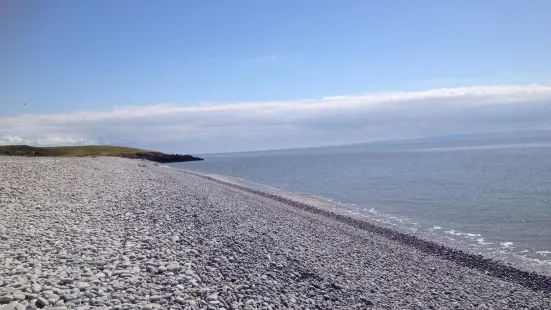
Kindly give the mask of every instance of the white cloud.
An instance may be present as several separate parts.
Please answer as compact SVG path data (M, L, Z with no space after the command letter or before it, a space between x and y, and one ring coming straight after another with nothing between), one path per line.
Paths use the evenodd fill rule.
M14 145L29 144L33 142L30 140L23 139L19 137L15 136L7 135L3 135L5 136L0 137L0 145Z
M0 145L23 145L46 146L50 146L73 145L83 145L96 144L98 141L90 140L85 140L81 138L68 137L48 136L43 136L38 135L38 138L31 139L27 139L16 136L9 135L5 135L0 138Z
M551 86L537 85L518 86L481 86L439 89L416 92L387 92L325 97L317 99L265 102L216 103L193 105L161 104L146 106L119 106L105 111L84 111L62 114L29 114L0 118L0 143L50 145L97 143L112 143L161 148L168 151L187 152L208 152L307 146L365 141L394 138L406 138L450 133L524 129L551 129Z
M86 140L82 138L67 137L49 136L45 138L39 138L35 140L37 145L45 146L66 145L78 145L95 144L96 142L97 141L90 140Z
M278 56L274 54L270 54L270 55L259 57L255 57L247 59L246 60L247 63L255 63L272 61L276 60L278 57Z

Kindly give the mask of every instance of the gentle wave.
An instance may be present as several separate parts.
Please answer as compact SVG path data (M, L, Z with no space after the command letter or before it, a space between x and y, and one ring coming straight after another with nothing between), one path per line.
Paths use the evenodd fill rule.
M515 243L511 242L500 242L500 245L504 248L514 248L513 245Z

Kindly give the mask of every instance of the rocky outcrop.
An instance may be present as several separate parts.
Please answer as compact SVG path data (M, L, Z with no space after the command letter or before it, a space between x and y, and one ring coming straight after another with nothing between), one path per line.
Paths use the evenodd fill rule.
M139 159L143 159L155 162L162 163L187 162L188 161L200 161L205 159L189 155L167 154L159 152L138 152L140 153L124 154L120 157Z

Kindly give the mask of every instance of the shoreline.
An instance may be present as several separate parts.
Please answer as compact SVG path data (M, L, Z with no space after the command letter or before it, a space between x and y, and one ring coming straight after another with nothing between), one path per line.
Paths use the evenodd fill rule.
M223 182L213 178L136 160L117 158L0 158L0 299L0 306L54 309L167 309L200 310L351 309L551 309L551 295L548 278L524 274L483 261L491 274L459 264L461 254L435 244L430 253L419 239L330 212L331 208L319 208L275 194Z
M425 240L419 237L368 222L362 219L350 215L340 214L329 209L324 209L259 189L254 188L230 182L205 174L193 171L178 168L168 167L185 173L204 178L208 180L229 186L281 202L314 213L329 217L335 220L357 228L379 234L391 240L396 241L408 246L414 247L428 254L435 255L451 261L465 267L471 268L498 278L508 281L520 284L528 288L538 291L551 292L551 277L534 272L522 270L499 261L482 256L482 255L470 253L460 249L456 249L433 241Z

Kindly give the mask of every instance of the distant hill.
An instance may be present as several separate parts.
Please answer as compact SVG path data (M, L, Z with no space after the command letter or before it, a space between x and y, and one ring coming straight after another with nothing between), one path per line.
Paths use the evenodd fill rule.
M436 142L452 142L471 141L492 139L499 140L531 138L547 138L551 137L551 130L519 130L515 131L486 132L461 134L454 134L431 136L419 138L403 139L396 139L375 141L352 144L354 145L361 146L384 145L400 143L413 143Z
M473 133L463 134L453 134L436 136L432 136L421 138L408 140L411 141L439 141L444 140L451 141L456 140L497 139L531 138L546 137L551 137L551 130L518 130L516 131L510 131L488 132Z
M138 159L144 159L156 162L163 163L179 162L203 160L202 158L194 157L190 155L166 154L160 152L135 148L116 146L97 145L79 146L40 147L36 147L24 145L6 145L0 147L0 155L15 156L34 156L41 157L45 156L54 157L74 157L97 156L111 156Z

